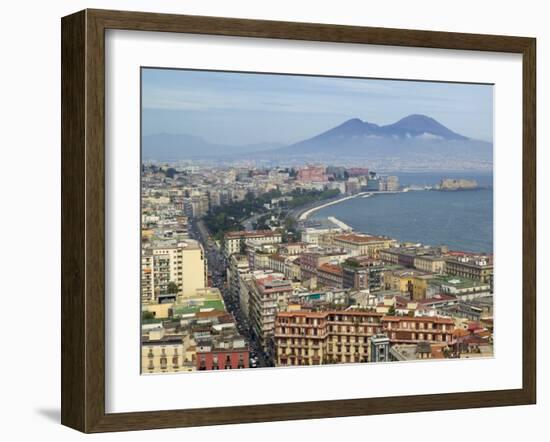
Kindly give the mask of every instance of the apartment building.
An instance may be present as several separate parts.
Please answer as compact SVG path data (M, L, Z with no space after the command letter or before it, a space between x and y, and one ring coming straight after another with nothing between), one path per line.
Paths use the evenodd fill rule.
M492 291L493 283L493 255L478 255L453 252L446 257L446 274L475 280L490 284Z
M189 336L182 333L176 334L168 334L162 326L158 326L142 336L142 348L141 352L142 366L142 373L153 373L176 372L195 371L194 353Z
M309 165L299 169L297 175L297 180L304 183L325 182L329 179L326 173L326 167L321 165L319 166L313 165Z
M340 310L318 312L312 311L299 311L279 312L276 317L275 330L275 365L314 365L336 363L368 362L387 360L387 344L404 344L421 342L451 344L453 339L454 323L451 318L430 317L385 316L381 313L369 311ZM385 349L385 359L380 351L383 345ZM370 340L376 336L374 343ZM371 353L373 349L377 349L375 353Z
M169 284L174 283L178 289L176 295L194 294L196 290L207 286L207 262L202 247L199 242L189 239L184 241L159 244L142 252L142 289L141 293L143 302L158 302L160 295L166 295L170 291Z
M339 288L343 288L343 272L342 268L338 265L327 263L325 263L320 265L317 269L317 283L322 286Z
M285 257L278 254L272 254L268 256L267 261L267 268L268 268L276 272L284 274L285 272L286 264L285 266L286 259Z
M230 295L233 299L237 300L239 299L240 285L240 279L241 275L245 274L250 272L250 268L248 259L246 255L238 254L233 254L229 260L229 264L227 268L227 276L228 290Z
M276 365L315 365L337 363L365 362L369 361L369 341L371 337L382 332L381 313L370 312L337 310L320 312L304 311L279 312L276 319L275 330Z
M390 238L363 234L350 233L348 234L336 235L333 239L333 244L349 251L352 256L357 256L364 255L373 258L379 258L379 251L385 249L395 246L396 240Z
M387 263L405 266L415 268L419 270L440 274L445 271L445 261L444 254L447 250L443 247L436 247L415 246L413 247L404 247L392 248L380 251L379 255L381 260Z
M343 274L343 288L351 288L357 290L363 290L367 289L372 292L381 290L383 283L383 273L387 270L384 266L381 260L360 256L348 259L342 264Z
M196 347L196 370L211 370L240 369L249 368L249 348L244 338L237 334L228 333L210 337L208 340L204 340Z
M273 344L272 340L275 326L275 317L279 311L286 307L289 298L293 292L293 287L290 281L285 279L282 274L275 273L264 276L254 277L247 284L249 290L248 294L249 314L250 325L254 334L257 338L262 349L269 354L272 350Z
M381 319L384 326L384 330L392 343L416 343L420 341L433 342L451 343L453 339L454 322L451 318L439 317L418 317L396 316L385 316Z
M399 269L385 272L383 278L385 290L395 290L409 297L410 299L415 301L425 299L428 291L429 282L433 279L433 274L413 269Z
M470 301L479 298L483 298L491 296L491 287L489 283L457 276L439 275L430 282L433 291L438 294L446 294L454 296L463 301Z
M142 303L146 303L151 302L154 298L153 266L153 256L151 250L143 250L141 257L141 299Z
M256 231L243 231L229 232L224 235L224 253L229 256L235 253L240 253L245 241L250 240L254 240L260 244L278 244L282 242L282 236L281 232L268 230L258 230Z
M318 276L317 270L321 265L329 263L333 264L341 262L348 257L348 252L341 250L322 250L303 253L300 257L300 269L302 281L306 281L310 279Z

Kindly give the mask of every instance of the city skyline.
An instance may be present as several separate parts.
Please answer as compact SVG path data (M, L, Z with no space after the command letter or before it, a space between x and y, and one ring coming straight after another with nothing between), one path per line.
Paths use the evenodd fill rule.
M426 114L454 131L470 138L492 142L493 114L493 85L399 80L366 79L267 74L144 68L142 72L142 135L165 133L198 136L209 142L239 145L266 143L290 144L310 137L352 118L356 118L380 125L390 124L410 114Z

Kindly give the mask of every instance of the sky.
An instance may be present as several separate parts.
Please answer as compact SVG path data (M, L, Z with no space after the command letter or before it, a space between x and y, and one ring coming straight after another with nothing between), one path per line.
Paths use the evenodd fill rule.
M491 85L355 78L323 77L270 74L221 72L149 68L142 68L142 135L161 133L196 135L212 143L242 145L265 143L289 144L309 138L334 127L351 118L356 118L381 125L390 124L410 114L426 114L452 130L468 137L492 142L493 132L493 89Z

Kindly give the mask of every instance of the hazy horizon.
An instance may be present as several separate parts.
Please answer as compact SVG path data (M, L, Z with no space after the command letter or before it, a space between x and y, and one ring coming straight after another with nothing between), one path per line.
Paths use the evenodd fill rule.
M334 77L321 77L275 74L243 73L152 68L142 68L142 135L165 133L194 135L213 143L239 145L266 143L290 144L317 135L353 117L380 125L391 124L410 114L425 114L454 131L470 138L493 142L493 85L396 80L362 79Z

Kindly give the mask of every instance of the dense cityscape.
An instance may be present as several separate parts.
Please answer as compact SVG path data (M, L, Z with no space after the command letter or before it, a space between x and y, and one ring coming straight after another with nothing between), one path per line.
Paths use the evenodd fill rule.
M182 161L169 163L149 162L142 164L142 199L141 230L142 374L208 370L349 363L367 363L437 359L491 357L493 353L493 252L477 253L431 244L405 242L386 236L356 231L335 217L316 221L309 216L319 209L349 199L402 192L465 191L476 189L475 180L443 180L435 187L401 186L398 176L377 173L366 168L310 164L291 168L250 165L217 166Z

